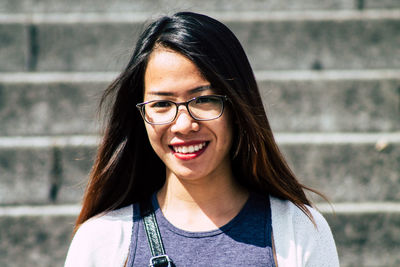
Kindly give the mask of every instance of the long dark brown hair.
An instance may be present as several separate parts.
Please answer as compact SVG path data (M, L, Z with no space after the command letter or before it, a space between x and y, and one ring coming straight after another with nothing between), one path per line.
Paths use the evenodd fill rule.
M109 115L102 142L98 150L84 197L82 209L76 223L75 230L88 219L103 212L113 210L139 201L161 188L165 181L165 166L155 153L149 143L143 121L135 105L143 100L144 82L144 75L148 59L155 47L160 46L176 51L191 60L218 93L228 96L232 119L234 141L230 152L234 175L238 182L249 190L291 201L311 218L311 215L305 205L310 203L304 192L305 186L299 183L288 166L276 143L267 118L254 74L243 49L236 37L225 25L216 20L204 15L188 12L181 12L171 16L162 17L147 26L139 38L132 56L126 67L115 81L106 89L100 105L109 107Z

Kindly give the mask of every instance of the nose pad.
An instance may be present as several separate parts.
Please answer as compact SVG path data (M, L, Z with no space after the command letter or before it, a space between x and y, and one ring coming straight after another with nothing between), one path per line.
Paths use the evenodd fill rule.
M179 120L179 122L186 122L184 123L188 122L188 123L193 121L194 120L186 109L186 108L183 107L183 111L182 108L180 111L178 108L178 115L177 113L176 124Z
M171 128L172 131L175 132L187 133L191 131L197 131L198 129L198 124L196 120L192 118L185 106L179 107L177 116Z
M189 120L194 120L191 116L189 112L189 111L185 105L181 105L178 107L177 116L176 120L178 120L181 115L184 114L188 117Z

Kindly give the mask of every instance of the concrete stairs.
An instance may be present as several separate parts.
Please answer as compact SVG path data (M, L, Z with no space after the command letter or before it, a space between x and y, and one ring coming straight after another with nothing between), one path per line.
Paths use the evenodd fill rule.
M301 0L241 1L237 0L207 1L178 1L78 0L64 1L36 0L3 0L0 4L0 266L62 266L69 245L73 223L79 210L79 205L99 138L96 106L102 91L124 65L143 23L161 13L172 13L179 10L193 10L211 15L227 23L241 41L255 70L269 117L278 141L300 180L326 194L332 202L333 209L316 196L312 197L331 225L337 244L342 266L400 266L400 114L400 2L396 0L347 0L333 1Z

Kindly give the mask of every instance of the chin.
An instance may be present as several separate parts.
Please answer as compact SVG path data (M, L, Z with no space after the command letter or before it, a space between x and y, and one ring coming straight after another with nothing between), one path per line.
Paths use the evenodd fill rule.
M184 168L179 168L181 169L170 170L171 174L176 177L180 180L189 180L193 181L201 178L202 177L207 176L205 175L204 175L197 170L190 169Z

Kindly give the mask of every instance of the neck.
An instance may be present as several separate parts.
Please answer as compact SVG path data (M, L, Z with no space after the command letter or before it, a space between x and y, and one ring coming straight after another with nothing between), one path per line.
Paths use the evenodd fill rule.
M202 231L213 230L226 224L237 215L245 203L248 197L248 192L234 181L232 175L228 175L216 177L210 177L201 181L189 181L179 178L172 174L167 174L166 182L162 189L158 192L157 196L160 207L165 217L173 224L179 228L190 231Z

